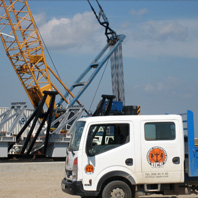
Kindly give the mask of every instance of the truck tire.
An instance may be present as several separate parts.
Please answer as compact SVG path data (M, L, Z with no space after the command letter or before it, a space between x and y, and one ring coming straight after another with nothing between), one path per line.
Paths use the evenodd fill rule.
M132 198L132 192L130 188L125 182L117 180L118 181L113 181L107 184L104 188L102 192L102 198Z
M94 198L96 197L84 196L82 197L80 198Z

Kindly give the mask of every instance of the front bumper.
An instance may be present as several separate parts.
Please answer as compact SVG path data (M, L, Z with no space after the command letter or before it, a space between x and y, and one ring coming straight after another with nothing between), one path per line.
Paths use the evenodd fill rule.
M97 191L85 191L83 188L83 186L82 181L74 181L72 182L68 180L67 181L65 177L62 181L61 185L62 189L62 191L72 195L87 196L96 196L100 193Z

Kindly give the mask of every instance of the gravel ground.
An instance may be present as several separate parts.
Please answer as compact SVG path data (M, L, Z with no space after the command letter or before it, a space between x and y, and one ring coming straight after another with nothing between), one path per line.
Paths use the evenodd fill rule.
M61 191L61 181L64 176L64 162L45 162L41 163L0 163L0 198L58 198L79 198L79 196L72 196L65 193Z
M0 163L0 198L79 198L79 196L72 196L62 192L61 187L61 181L64 176L64 162L46 162L40 163ZM198 195L194 195L190 196L168 196L174 198L180 198L184 197L187 198L194 197L198 198ZM155 198L160 197L154 195ZM162 198L167 198L167 195Z

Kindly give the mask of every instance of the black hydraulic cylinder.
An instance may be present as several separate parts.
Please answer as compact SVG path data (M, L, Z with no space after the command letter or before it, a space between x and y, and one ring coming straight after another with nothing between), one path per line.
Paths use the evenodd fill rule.
M110 115L112 105L113 99L116 97L113 95L102 95L102 99L103 98L100 102L97 109L96 110L92 116L97 116L102 115L102 109L104 104L107 98L108 102L107 109L104 114L105 115Z
M33 120L33 122L29 132L23 146L20 154L24 154L24 153L27 148L29 143L30 143L30 145L26 153L27 155L30 154L31 151L46 121L48 121L47 124L47 130L45 139L44 146L43 154L47 155L46 154L48 143L50 129L53 116L55 100L55 97L58 93L55 91L43 91L44 95L39 104L37 108L28 120L24 126L21 130L16 137L16 142L18 141L25 130L29 125ZM43 113L43 107L47 98L48 95L51 96L50 105L46 113ZM32 141L31 141L31 137L34 129L39 118L41 118L42 116L42 121ZM11 149L14 144L13 144L9 146L9 150Z
M104 95L101 97L104 97L108 99L108 104L107 109L104 115L110 115L112 105L113 99L116 97L113 95Z
M102 111L102 108L105 102L105 98L103 98L100 102L98 107L92 116L99 116Z
M24 133L25 129L28 127L31 122L35 117L37 115L40 108L44 106L43 105L46 99L47 95L46 96L44 95L37 108L33 113L29 119L27 121L20 131L17 135L16 138L16 142L18 142L18 141L23 133ZM15 143L14 143L10 145L8 149L8 151L12 148ZM31 133L29 136L31 137Z
M35 127L36 123L37 122L39 117L40 117L40 115L42 112L43 106L47 97L47 94L44 94L44 96L41 101L37 108L35 117L32 125L26 139L21 151L21 154L24 154L25 149L26 149L32 135L32 133Z
M27 152L27 155L30 154L31 151L36 141L36 140L38 137L42 129L42 127L43 127L45 122L47 118L47 114L46 114L43 119L42 122L39 127L30 145Z
M49 117L48 118L48 122L46 134L44 147L43 154L46 155L47 148L48 144L49 136L50 129L53 116L53 112L55 100L55 96L57 95L57 92L51 92L48 94L52 95L50 103L50 106L47 113L48 113Z

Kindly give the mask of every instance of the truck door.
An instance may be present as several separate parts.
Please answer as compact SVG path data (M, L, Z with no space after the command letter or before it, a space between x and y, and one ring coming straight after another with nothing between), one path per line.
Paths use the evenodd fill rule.
M175 120L166 121L143 121L141 124L141 156L142 160L141 164L142 168L142 174L143 182L148 184L151 183L170 183L181 182L183 179L183 152L182 150L183 148L180 135L184 136L183 135L180 128L179 121Z
M83 184L85 190L96 190L99 180L105 175L116 173L126 173L130 176L134 170L134 140L132 136L130 136L130 130L132 130L132 123L118 121L113 123L100 123L96 124L96 123L90 125L89 127L88 140L91 144L92 149L88 149L83 157ZM89 147L87 142L87 148Z

